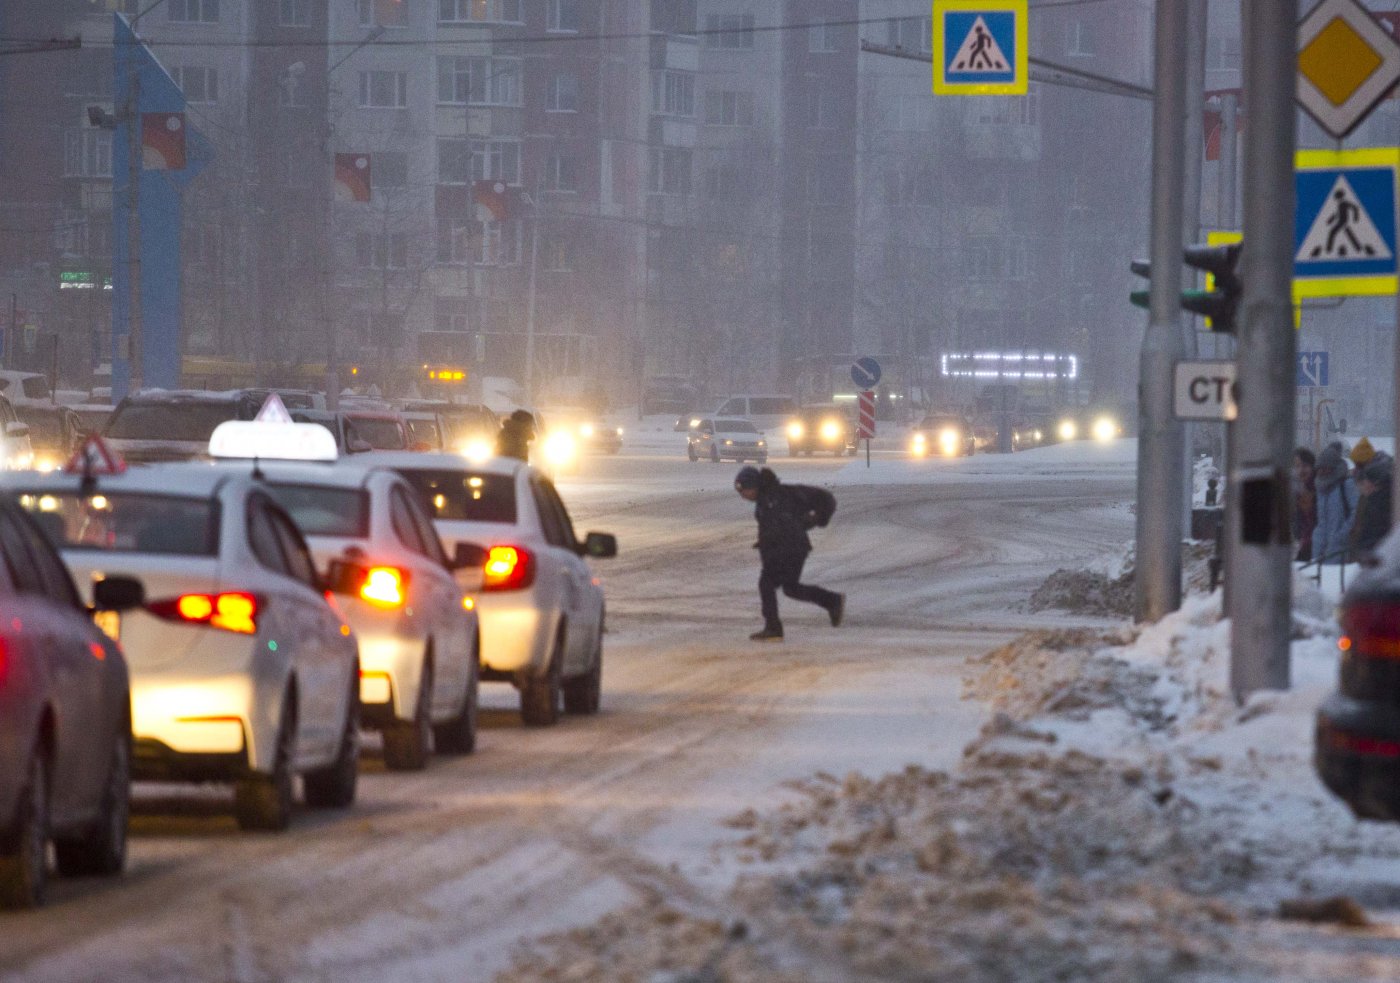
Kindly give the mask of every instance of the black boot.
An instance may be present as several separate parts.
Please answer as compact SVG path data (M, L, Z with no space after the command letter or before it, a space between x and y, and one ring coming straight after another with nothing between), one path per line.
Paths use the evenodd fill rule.
M844 617L844 612L846 596L844 593L836 594L836 599L832 606L828 609L829 618L833 627L839 627Z
M766 625L763 629L750 635L750 639L754 641L782 641L784 636L782 625L780 623Z

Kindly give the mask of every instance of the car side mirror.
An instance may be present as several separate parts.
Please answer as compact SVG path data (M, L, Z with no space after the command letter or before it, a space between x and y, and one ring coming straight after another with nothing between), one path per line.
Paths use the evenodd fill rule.
M123 612L141 607L145 602L145 592L143 583L131 577L119 576L112 576L96 582L93 586L93 610L98 611Z
M359 563L339 559L330 561L323 583L324 589L334 594L351 595L358 594L368 575L368 570Z
M477 544L459 541L456 545L449 566L454 570L477 568L483 568L488 554L485 548Z
M582 552L589 557L600 559L617 557L617 537L611 534L596 532L588 532L585 538Z

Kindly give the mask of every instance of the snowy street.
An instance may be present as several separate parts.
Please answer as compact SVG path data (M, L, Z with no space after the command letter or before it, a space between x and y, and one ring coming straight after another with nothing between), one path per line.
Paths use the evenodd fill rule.
M485 980L509 966L517 942L592 922L609 911L638 903L680 904L696 914L719 913L736 870L715 842L733 834L724 819L790 799L786 781L858 770L872 776L904 767L952 768L986 717L981 703L960 700L962 662L1011 640L1028 626L1113 624L1025 611L1025 598L1057 566L1082 566L1115 553L1131 535L1132 444L1052 448L1014 456L914 463L881 454L867 473L864 459L773 460L785 479L831 485L840 503L831 527L817 533L807 579L849 593L847 624L832 631L821 612L784 601L787 642L763 647L746 640L758 622L752 510L732 492L733 465L687 464L681 436L657 432L559 482L579 529L616 532L621 556L599 567L609 595L603 713L540 732L520 728L514 692L499 683L483 689L484 733L476 756L454 762L436 759L425 774L385 774L370 746L357 807L344 814L299 814L286 836L240 835L216 793L139 786L129 875L119 882L60 881L49 909L9 918L0 945L5 980L64 981L88 977L100 965L103 980Z

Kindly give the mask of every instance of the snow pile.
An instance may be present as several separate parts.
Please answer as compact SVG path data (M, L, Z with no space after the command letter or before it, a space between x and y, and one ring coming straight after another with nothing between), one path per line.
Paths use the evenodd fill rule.
M1057 569L1032 593L1027 607L1034 612L1055 609L1075 614L1099 617L1130 617L1134 612L1134 556L1131 544L1122 551L1087 569ZM1187 592L1205 592L1209 590L1209 561L1214 552L1214 543L1189 541L1183 543L1183 569Z
M1348 948L1335 929L1280 923L1279 911L1348 910L1351 926L1363 922L1350 902L1317 905L1319 890L1363 871L1390 880L1400 859L1400 839L1391 828L1358 823L1318 785L1310 767L1312 710L1335 678L1335 642L1324 602L1300 586L1291 692L1258 694L1240 708L1228 691L1229 623L1221 620L1219 595L1191 598L1180 612L1138 633L1036 632L968 663L966 694L991 706L991 718L952 776L913 765L883 778L816 776L795 786L800 796L769 815L747 811L730 822L743 836L733 847L750 869L720 906L643 904L528 953L503 980L617 979L661 983L803 979L915 979L932 981L1238 979L1395 979L1400 955Z

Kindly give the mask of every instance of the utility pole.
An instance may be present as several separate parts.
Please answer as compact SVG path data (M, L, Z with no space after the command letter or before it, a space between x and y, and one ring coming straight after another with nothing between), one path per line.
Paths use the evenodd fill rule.
M1238 132L1238 96L1232 92L1226 92L1221 97L1221 125L1218 198L1219 225L1224 229L1233 229L1238 227L1237 183L1238 175L1237 150Z
M140 197L140 184L142 177L140 102L140 76L139 51L133 50L127 61L130 74L128 100L123 113L127 139L127 187L128 201L127 246L128 330L124 344L128 367L128 391L135 394L142 389L144 375L142 329L142 275ZM139 46L139 40L133 40L133 49Z
M1236 519L1227 562L1231 594L1231 689L1239 700L1260 689L1286 689L1290 682L1291 587L1292 567L1290 470L1294 439L1296 338L1292 322L1291 291L1295 213L1294 176L1297 0L1252 0L1243 5L1244 87L1249 99L1250 124L1245 142L1244 250L1242 255L1243 315L1238 344L1238 419L1235 426L1238 464L1230 475L1228 507Z
M1201 223L1202 179L1204 148L1204 98L1206 63L1207 0L1187 0L1186 67L1185 142L1183 204L1183 246L1196 244L1200 239ZM1183 452L1182 511L1183 530L1189 533L1194 502L1194 467L1193 434L1197 424L1185 423L1183 427ZM1189 358L1199 355L1199 338L1195 317L1182 316L1183 350ZM1196 288L1197 271L1187 268L1182 286L1186 289Z
M1150 314L1140 361L1140 417L1137 483L1135 608L1137 621L1156 621L1179 607L1181 594L1182 472L1185 451L1181 424L1173 418L1172 375L1184 352L1180 298L1183 270L1182 232L1185 135L1187 0L1159 0L1156 6L1150 264Z
M524 373L524 388L526 399L533 411L535 406L534 377L538 241L541 218L541 183L537 182L535 194L531 203L533 208L533 217L531 239L531 250L528 285L525 364Z

